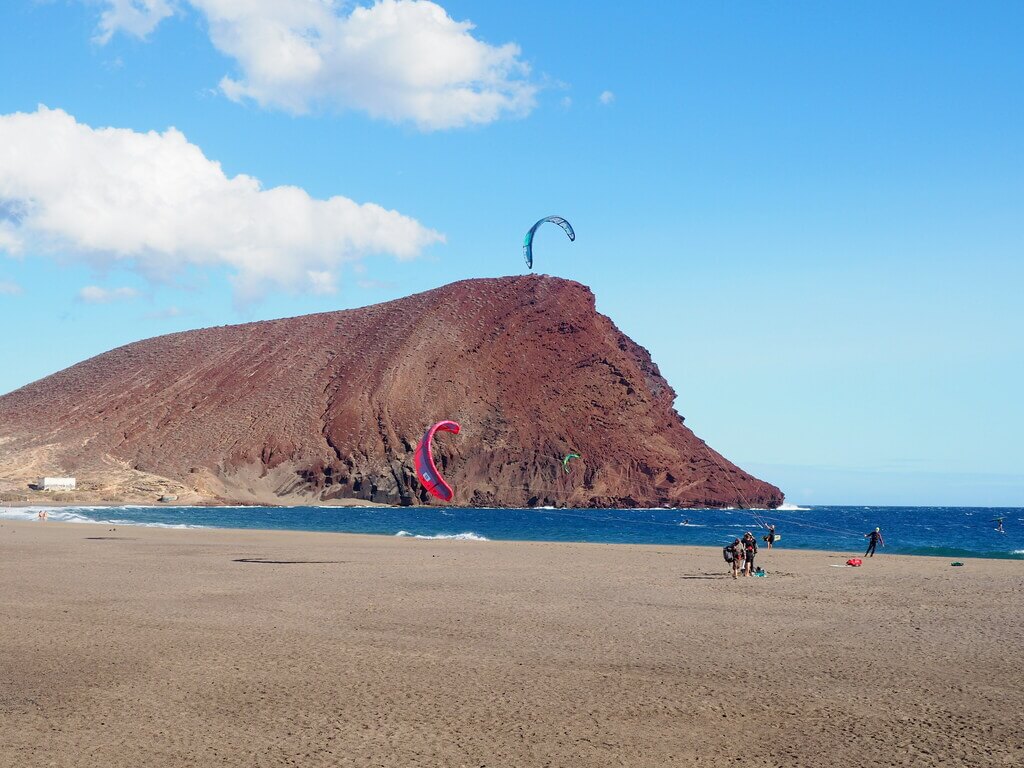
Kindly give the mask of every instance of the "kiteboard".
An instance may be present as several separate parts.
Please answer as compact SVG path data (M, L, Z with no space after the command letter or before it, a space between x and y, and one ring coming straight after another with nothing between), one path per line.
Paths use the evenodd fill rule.
M781 540L781 534L775 534L774 537L774 542L777 542ZM770 537L768 536L770 535L764 535L762 538L764 542L768 542Z

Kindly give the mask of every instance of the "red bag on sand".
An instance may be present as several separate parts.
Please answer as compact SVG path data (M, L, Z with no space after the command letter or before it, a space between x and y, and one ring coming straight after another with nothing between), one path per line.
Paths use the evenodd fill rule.
M851 566L861 566L863 562L861 558L852 558L846 561L846 565Z

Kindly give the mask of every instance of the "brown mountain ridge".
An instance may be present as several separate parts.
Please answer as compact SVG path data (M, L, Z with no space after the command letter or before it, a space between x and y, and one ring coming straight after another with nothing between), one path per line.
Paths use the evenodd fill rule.
M464 429L458 437L442 433L435 441L435 458L455 490L455 505L498 507L547 505L581 507L715 506L772 507L784 500L780 489L752 477L709 448L687 428L673 406L675 395L646 351L595 310L594 295L584 285L550 276L526 276L463 281L394 301L363 308L170 334L114 349L0 397L0 474L11 491L42 475L75 474L85 498L152 502L154 494L177 494L180 502L322 504L358 500L392 504L433 504L414 477L413 449L427 425L441 419L456 419ZM572 450L583 456L564 473L560 459Z

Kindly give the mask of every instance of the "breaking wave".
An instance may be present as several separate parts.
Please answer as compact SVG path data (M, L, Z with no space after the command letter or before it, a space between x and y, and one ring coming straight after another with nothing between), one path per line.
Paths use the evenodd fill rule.
M457 540L480 541L489 541L488 538L472 532L467 532L456 534L447 534L425 535L415 534L401 529L395 536L400 537L408 537L425 540Z
M177 529L195 529L208 527L194 524L178 524L155 522L145 522L126 519L91 517L82 512L96 512L127 508L121 507L97 506L88 506L69 508L58 508L43 506L21 507L0 508L0 519L33 522L41 522L38 516L40 511L46 511L48 516L48 522L59 522L104 525L113 526L117 525Z
M1024 560L1024 549L1012 550L1013 551L1002 550L982 551L950 546L907 546L901 548L899 554L920 555L946 558L950 557L977 558Z
M744 512L767 512L790 511L811 511L813 508L803 507L795 504L785 503L776 508L762 508L740 507L731 506L716 508L702 508L708 511L719 512L739 511Z

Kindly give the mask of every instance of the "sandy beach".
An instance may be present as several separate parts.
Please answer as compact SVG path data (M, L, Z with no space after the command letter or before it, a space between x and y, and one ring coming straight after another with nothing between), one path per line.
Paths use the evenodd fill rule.
M947 560L882 555L859 569L831 567L846 560L841 554L776 550L759 558L770 577L732 581L718 550L687 547L438 541L291 532L168 529L4 522L0 532L0 766L725 766L991 766L1024 764L1024 675L1019 658L1024 642L1024 562L973 559L954 569Z

